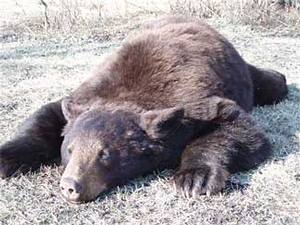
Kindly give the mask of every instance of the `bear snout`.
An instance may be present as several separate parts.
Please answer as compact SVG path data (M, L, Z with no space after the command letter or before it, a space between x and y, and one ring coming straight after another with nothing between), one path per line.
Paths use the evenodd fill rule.
M79 202L83 192L83 186L71 178L62 178L60 182L60 189L63 196L67 201L74 203Z

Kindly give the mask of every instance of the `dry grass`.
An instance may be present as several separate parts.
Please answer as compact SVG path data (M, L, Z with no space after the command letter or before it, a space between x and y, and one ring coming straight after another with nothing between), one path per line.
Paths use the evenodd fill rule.
M267 163L256 170L241 174L235 174L228 183L227 190L221 195L210 197L203 197L198 200L188 200L174 194L168 179L173 171L166 171L138 179L125 186L115 189L93 202L81 205L71 205L63 201L59 191L58 184L62 168L58 167L43 167L39 173L29 174L8 180L0 180L0 224L148 224L268 224L272 225L283 224L300 225L300 205L299 201L300 191L300 113L300 76L299 71L300 41L295 37L278 37L265 33L259 33L246 26L235 26L222 23L213 23L213 25L230 39L246 60L259 66L275 68L287 75L290 93L288 99L279 105L255 109L253 113L255 119L265 130L273 145L274 155ZM0 128L0 143L6 142L20 122L43 104L66 95L88 77L90 67L94 66L101 55L117 46L120 41L95 41L88 37L75 36L71 37L58 36L45 39L33 39L2 40L0 52Z
M204 18L213 18L211 17L222 19L232 23L238 23L256 25L261 25L270 27L281 26L287 27L300 26L300 1L298 4L298 0L291 0L295 4L289 5L280 5L278 0L208 0L199 1L195 0L176 0L171 3L171 12L192 15Z
M35 36L41 32L50 35L73 35L78 32L82 35L99 36L103 39L107 39L117 36L122 32L117 29L112 32L110 26L117 26L124 30L124 24L126 24L128 29L136 28L136 21L150 16L166 14L180 14L191 15L203 18L213 18L236 24L243 24L260 25L273 28L278 27L300 28L300 0L203 0L199 1L195 0L140 0L136 1L130 0L21 0L0 0L0 8L7 9L2 12L0 24L0 30L4 35L8 35L25 36L23 35ZM289 5L281 6L277 3L280 2L294 2L292 6Z
M1 17L0 28L5 34L25 35L35 36L42 33L49 35L72 35L77 34L84 35L101 36L107 39L113 36L117 36L126 28L125 23L130 30L136 26L136 21L140 21L141 17L145 18L149 15L156 15L169 12L169 0L163 0L159 1L155 0L148 1L146 0L133 1L123 0L21 0L13 0L8 2L5 0L0 0L0 8L8 8ZM110 29L112 26L116 28L113 32Z

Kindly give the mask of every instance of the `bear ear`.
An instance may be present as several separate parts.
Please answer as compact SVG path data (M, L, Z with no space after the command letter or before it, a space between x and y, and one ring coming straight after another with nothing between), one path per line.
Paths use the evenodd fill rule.
M63 114L67 121L69 121L78 117L84 110L82 106L78 105L77 105L73 102L71 98L66 98L62 100L61 105Z
M235 120L239 115L240 113L240 109L236 103L237 102L235 102L231 100L215 96L210 99L209 98L209 103L207 115L207 119L210 121L217 122L227 122Z
M149 136L155 139L157 139L165 137L177 129L181 122L181 120L184 116L184 109L181 107L173 107L175 108L171 108L160 110L152 110L142 114L141 119L141 127L146 131Z

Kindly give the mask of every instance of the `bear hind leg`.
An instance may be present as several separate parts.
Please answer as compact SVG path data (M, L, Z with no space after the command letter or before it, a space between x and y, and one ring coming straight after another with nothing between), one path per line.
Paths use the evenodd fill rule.
M274 70L261 69L256 67L249 64L248 65L248 66L251 76L253 84L254 98L254 105L261 105L259 106L275 104L281 101L285 98L288 93L285 76L278 72Z

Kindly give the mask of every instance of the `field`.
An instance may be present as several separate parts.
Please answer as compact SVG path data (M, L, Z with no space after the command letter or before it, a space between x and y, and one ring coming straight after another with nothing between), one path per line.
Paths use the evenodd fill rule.
M300 62L300 37L293 26L282 29L272 29L227 23L217 18L206 21L227 37L247 61L257 66L275 69L286 75L289 88L288 98L278 105L255 108L252 114L257 123L264 129L272 143L274 154L266 163L255 170L244 173L231 175L224 192L220 195L209 197L204 196L196 200L184 198L175 194L172 185L169 180L174 171L168 170L151 174L137 179L124 186L119 187L89 203L74 206L64 201L59 190L59 181L63 168L59 166L43 166L39 172L22 175L6 180L0 180L0 224L140 224L202 224L244 224L296 225L300 224ZM93 35L81 34L50 33L29 32L24 35L17 33L9 26L0 37L0 144L8 140L21 122L42 105L66 95L76 88L82 81L88 78L90 71L97 63L103 54L111 51L120 44L125 34L136 27L144 20L156 15L145 15L136 17L132 23L124 20L124 24L106 25L101 34Z

